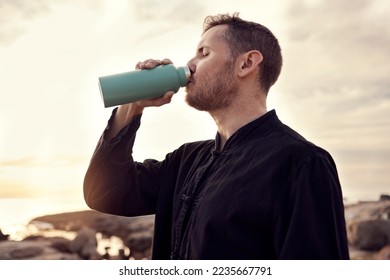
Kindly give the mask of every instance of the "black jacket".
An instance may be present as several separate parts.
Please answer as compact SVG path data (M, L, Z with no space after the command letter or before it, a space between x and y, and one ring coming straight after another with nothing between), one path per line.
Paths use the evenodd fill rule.
M279 121L274 110L239 129L226 143L222 152L218 152L219 136L215 140L187 143L168 155L163 161L147 160L142 163L134 162L131 153L141 116L137 117L114 138L108 142L103 133L90 163L84 182L84 197L90 208L107 213L126 216L155 214L155 231L153 249L153 259L349 259L342 194L335 163L327 152L311 143Z

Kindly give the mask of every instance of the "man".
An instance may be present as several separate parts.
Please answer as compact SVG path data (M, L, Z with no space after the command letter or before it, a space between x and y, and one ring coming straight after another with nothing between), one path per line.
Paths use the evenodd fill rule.
M260 24L244 21L235 14L210 17L205 18L204 31L194 56L188 63L192 76L186 88L186 102L196 109L209 112L216 122L218 130L215 140L187 143L167 155L163 161L147 160L142 163L134 162L131 153L143 109L149 106L159 106L170 102L173 92L167 92L163 97L120 106L115 110L98 144L85 177L84 194L87 204L93 209L111 214L129 216L155 214L155 231L152 258L157 259L349 259L341 189L335 165L330 155L324 150L307 141L297 133L280 122L274 110L267 112L266 99L269 89L276 81L281 70L282 58L278 41L270 31ZM170 59L139 62L136 69L153 68L161 64L169 64Z

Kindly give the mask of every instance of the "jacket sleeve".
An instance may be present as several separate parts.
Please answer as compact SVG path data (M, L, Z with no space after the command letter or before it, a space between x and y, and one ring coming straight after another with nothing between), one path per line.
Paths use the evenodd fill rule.
M133 216L154 214L156 209L157 197L163 179L160 177L164 175L164 162L159 162L155 160L147 160L142 163L134 162L132 155L132 150L137 131L140 125L141 115L137 116L134 120L125 127L112 139L108 141L106 135L116 111L115 109L99 141L92 157L84 179L84 186L83 188L85 201L90 208L101 212L118 215L127 216Z
M344 208L341 188L335 164L330 156L326 157L316 157L306 160L302 166L298 168L290 184L291 192L287 199L280 216L277 233L278 251L279 259L349 259L349 255L344 213Z

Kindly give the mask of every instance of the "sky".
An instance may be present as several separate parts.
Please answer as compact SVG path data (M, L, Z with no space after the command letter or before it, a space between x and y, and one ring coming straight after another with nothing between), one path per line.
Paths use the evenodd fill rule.
M137 62L149 58L170 58L176 66L184 65L194 54L200 37L204 17L211 14L239 12L242 18L260 23L270 28L280 42L285 63L280 78L268 95L268 110L275 109L280 119L309 140L329 151L336 162L346 201L377 199L381 193L390 193L390 51L390 8L387 1L379 0L274 0L209 1L151 0L85 0L81 1L49 0L24 1L20 0L0 0L0 199L42 199L59 206L63 200L69 199L74 209L86 208L82 196L82 182L91 156L113 108L104 108L98 86L98 77L132 70ZM163 159L165 155L185 142L215 138L216 128L210 115L188 107L184 100L184 90L179 90L171 104L158 108L148 108L144 113L134 149L134 159L141 161L147 158Z

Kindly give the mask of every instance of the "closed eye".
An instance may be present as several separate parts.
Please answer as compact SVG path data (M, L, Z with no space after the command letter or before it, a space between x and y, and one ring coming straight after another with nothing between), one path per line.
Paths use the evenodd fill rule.
M206 47L202 47L198 49L198 52L199 56L204 57L208 56L210 52L208 48Z

